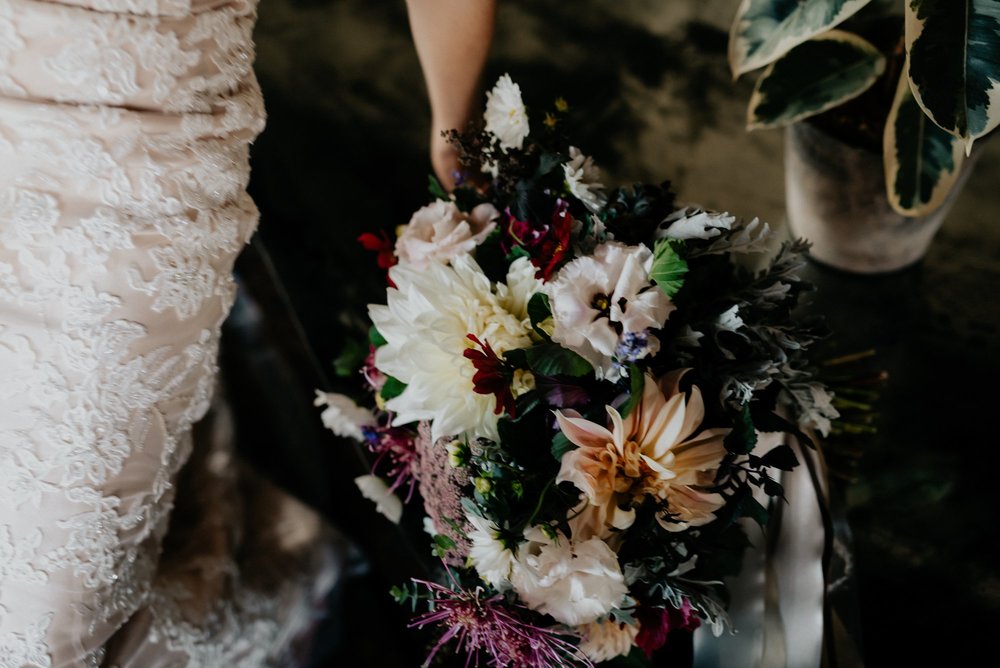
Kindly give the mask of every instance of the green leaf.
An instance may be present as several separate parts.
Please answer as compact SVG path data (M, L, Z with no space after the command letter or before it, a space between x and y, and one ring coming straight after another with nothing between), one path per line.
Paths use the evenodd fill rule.
M527 310L532 326L536 326L543 321L552 315L551 308L548 296L542 292L536 292L529 300Z
M795 48L767 68L757 82L748 110L748 130L783 126L823 112L858 96L874 84L885 68L885 59L873 45L856 35L839 31L831 31Z
M358 340L351 338L346 341L344 347L341 352L333 362L334 370L337 376L345 377L353 376L363 364L368 352L368 347Z
M456 542L451 538L444 534L435 534L433 537L433 542L432 553L436 556L440 558L447 556L448 551L456 547Z
M729 47L730 66L735 77L764 66L778 59L794 47L838 25L868 4L871 0L743 0L737 12L730 32Z
M572 351L554 343L545 343L529 348L523 349L526 363L531 370L538 375L547 376L565 375L577 377L587 375L593 371L592 365L585 359Z
M384 345L388 342L381 334L373 324L369 330L369 341L371 345L377 348Z
M750 410L750 404L748 403L742 405L742 410L739 418L731 431L725 438L724 442L728 451L737 454L747 454L753 451L758 441L757 432Z
M679 255L676 249L683 246L683 241L668 239L658 240L655 246L653 263L650 273L650 277L668 297L672 298L684 284L684 277L688 270L688 265L685 259Z
M640 368L635 364L630 364L628 370L630 381L630 393L628 398L619 411L622 418L627 417L642 399L645 383L645 376Z
M752 497L752 495L748 495L744 498L741 509L742 516L749 517L755 521L762 528L766 526L769 518L769 513L767 509Z
M391 376L387 376L386 381L383 386L380 393L382 399L387 401L401 395L406 390L407 385L401 381Z
M995 0L911 0L907 3L905 26L907 51L909 55L908 75L914 95L922 108L937 125L964 140L968 152L973 141L1000 125L1000 3Z
M763 465L779 469L785 471L792 471L798 464L798 460L794 452L790 446L782 444L770 450L760 458Z
M571 442L561 430L554 435L552 443L551 450L552 455L557 461L561 461L564 454L574 449L577 446Z
M433 174L428 174L428 192L434 199L448 201L450 198L446 191L438 180Z
M905 76L900 78L895 98L887 121L883 140L885 173L888 200L894 209L902 215L911 216L927 215L937 209L944 201L957 180L965 157L963 144L958 138L935 125L922 110L912 93L909 81Z

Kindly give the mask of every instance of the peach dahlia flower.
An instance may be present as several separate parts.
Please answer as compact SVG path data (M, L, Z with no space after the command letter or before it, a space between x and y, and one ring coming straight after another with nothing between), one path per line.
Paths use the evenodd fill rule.
M612 528L625 529L634 521L634 509L649 495L664 505L659 521L666 530L677 531L710 523L725 502L720 494L705 491L713 485L719 465L726 453L723 441L730 429L708 429L697 432L704 417L704 405L700 389L693 387L688 398L678 387L683 370L666 375L659 383L651 375L646 374L642 399L625 419L614 407L607 406L611 429L587 420L574 411L556 412L560 427L569 440L579 447L563 455L557 482L570 481L583 493L584 508L574 523L574 529L606 536Z

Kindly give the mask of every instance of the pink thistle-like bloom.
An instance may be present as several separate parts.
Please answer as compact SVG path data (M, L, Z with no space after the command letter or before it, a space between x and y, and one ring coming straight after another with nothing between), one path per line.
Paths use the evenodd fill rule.
M686 598L679 610L670 606L662 607L640 607L635 615L639 621L639 631L634 643L651 659L653 652L665 644L670 631L681 629L692 631L696 630L700 625L700 619Z
M363 431L368 448L376 456L372 466L372 470L393 481L388 491L393 492L402 487L408 487L406 501L411 500L416 484L415 469L417 465L417 458L415 442L416 434L409 428L388 426L390 419L385 426L364 427Z
M452 587L431 582L414 579L415 583L426 587L431 595L432 609L411 621L410 627L441 626L444 631L422 665L426 668L440 649L454 640L456 652L466 654L466 667L479 664L480 656L484 654L489 658L489 666L526 668L593 667L593 663L569 639L570 635L532 624L520 616L528 611L520 607L506 604L501 593L484 598L484 591L481 587L471 590L461 588L452 576Z

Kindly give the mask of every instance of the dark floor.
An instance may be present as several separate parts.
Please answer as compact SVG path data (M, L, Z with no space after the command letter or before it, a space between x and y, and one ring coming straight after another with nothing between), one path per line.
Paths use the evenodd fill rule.
M330 366L347 333L363 330L364 304L379 298L382 278L353 241L361 231L396 227L424 202L428 114L419 71L406 28L404 3L360 0L263 0L258 31L258 71L268 102L269 126L254 147L252 191L263 213L260 234L241 266L249 291L264 305L262 314L246 305L241 325L228 329L228 367L231 383L266 389L244 404L244 430L251 455L355 538L363 555L339 602L347 625L330 632L333 665L410 665L420 639L403 631L387 634L388 624L401 629L405 618L383 592L421 566L424 547L393 531L357 497L349 480L363 470L353 450L323 432L309 403L313 386L336 389ZM881 278L852 277L814 266L807 270L820 287L813 309L826 314L835 333L829 349L844 352L876 347L890 376L883 402L881 432L864 447L858 480L847 489L848 514L854 534L864 653L868 665L958 665L987 655L987 631L1000 622L1000 540L996 470L989 456L1000 443L995 380L1000 377L1000 190L1000 144L994 141L983 153L974 175L922 266ZM780 224L783 218L782 138L779 132L744 133L744 106L752 84L731 82L725 60L727 26L738 0L577 0L508 0L502 3L488 79L507 70L521 84L530 105L562 94L573 105L576 141L604 166L610 183L670 178L683 199ZM380 634L367 629L373 618L383 620Z

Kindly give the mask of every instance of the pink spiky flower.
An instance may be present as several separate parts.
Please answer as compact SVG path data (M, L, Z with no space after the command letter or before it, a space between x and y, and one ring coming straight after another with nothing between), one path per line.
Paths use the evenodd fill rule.
M387 418L384 425L363 428L366 444L371 452L376 456L371 469L392 480L389 490L393 492L404 486L408 487L406 502L410 501L416 485L416 480L414 476L417 457L415 445L415 434L413 430L405 427L390 427L391 418Z
M426 588L430 595L431 609L413 620L409 626L421 628L430 625L437 625L445 629L423 664L423 668L427 667L441 648L454 639L456 652L467 654L466 667L478 666L481 653L489 657L488 665L500 668L511 666L530 668L594 668L593 663L571 642L565 639L571 635L529 623L519 615L528 609L506 604L501 593L485 597L482 586L472 590L461 588L449 571L452 587L414 578L413 582Z

